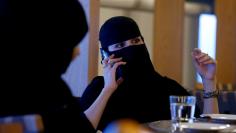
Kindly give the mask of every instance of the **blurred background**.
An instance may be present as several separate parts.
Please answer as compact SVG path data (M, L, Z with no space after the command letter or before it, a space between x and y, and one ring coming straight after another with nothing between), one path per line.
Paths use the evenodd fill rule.
M180 0L138 0L80 0L87 14L87 19L90 26L90 29L87 35L81 43L80 48L81 54L71 64L67 71L63 76L70 86L74 95L80 97L88 84L96 75L102 75L101 60L99 50L100 45L98 39L98 34L100 26L110 17L119 15L128 16L134 19L138 24L143 35L153 63L156 70L164 76L167 76L177 81L184 86L187 90L201 89L201 82L196 73L192 64L191 53L192 49L197 47L210 55L217 60L218 65L217 74L218 87L221 87L221 89L234 90L236 82L236 24L236 0Z
M218 99L220 113L229 114L236 114L236 38L236 0L77 0L80 1L85 11L89 27L89 31L75 51L75 53L80 53L80 56L74 56L73 60L67 70L62 76L69 86L73 95L79 99L82 95L87 86L95 76L102 75L101 56L99 50L100 46L98 36L101 25L108 19L114 16L127 16L133 18L138 24L144 39L154 66L157 72L164 76L174 79L182 85L191 93L197 97L197 103L201 111L203 106L202 89L202 85L201 80L197 74L192 63L191 53L194 48L198 48L212 57L217 60L217 88L221 90ZM40 116L36 115L28 115L30 116L8 117L0 119L0 123L23 122L25 126L24 128L20 125L14 123L7 128L11 130L21 131L26 130L30 132L43 131L43 124ZM128 121L128 124L134 124L133 127L137 129L137 123ZM3 129L1 124L0 129Z
M154 59L154 50L155 34L154 26L155 4L155 0L101 0L100 13L100 18L99 23L100 25L104 23L104 21L113 16L120 16L118 15L127 16L133 18L137 22L140 27L141 33L143 34L152 62ZM181 81L179 80L184 86L190 89L194 87L196 79L195 71L193 67L191 58L190 54L193 48L198 47L198 43L199 17L200 15L205 14L215 16L213 11L214 9L214 0L188 0L184 2L184 26L183 45L182 49L183 53L183 68ZM101 65L99 65L99 70L97 74L102 75ZM215 48L214 50L210 52L215 52ZM208 44L210 45L216 45L215 44ZM216 34L215 30L213 34ZM174 60L168 60L171 62ZM159 71L157 66L157 71Z

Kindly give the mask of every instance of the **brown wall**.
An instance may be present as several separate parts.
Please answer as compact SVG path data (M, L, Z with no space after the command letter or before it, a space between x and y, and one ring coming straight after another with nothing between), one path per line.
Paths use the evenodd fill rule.
M183 34L184 12L184 1L186 0L157 0L155 4L154 26L154 33L153 60L156 70L162 74L172 78L181 83L182 77L182 64Z
M100 0L90 0L90 20L89 27L90 25L89 38L89 70L88 77L89 83L96 75L97 77L98 71L98 64L97 66L98 60L98 46L99 46L98 42L99 26L99 14L100 4Z
M216 56L218 63L218 69L217 74L218 82L225 83L236 83L236 0L216 0L215 6L215 10L217 17L218 21L217 30L217 54L216 52L217 58Z

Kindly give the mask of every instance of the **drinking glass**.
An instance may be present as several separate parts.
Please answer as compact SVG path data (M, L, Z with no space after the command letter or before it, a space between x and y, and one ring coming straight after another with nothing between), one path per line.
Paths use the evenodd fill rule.
M195 110L196 98L195 96L170 96L169 98L170 102L171 118L171 119L173 123L188 122L193 122Z

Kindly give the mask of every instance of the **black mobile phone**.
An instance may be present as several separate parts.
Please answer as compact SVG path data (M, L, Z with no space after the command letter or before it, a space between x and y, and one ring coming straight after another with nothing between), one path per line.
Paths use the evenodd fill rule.
M100 47L100 52L102 57L102 61L103 60L107 58L109 58L110 54L106 51L101 48ZM121 77L123 76L122 66L119 66L116 71L116 80L117 80Z
M102 61L103 60L107 58L109 58L110 54L101 48L100 47L100 52L102 57Z

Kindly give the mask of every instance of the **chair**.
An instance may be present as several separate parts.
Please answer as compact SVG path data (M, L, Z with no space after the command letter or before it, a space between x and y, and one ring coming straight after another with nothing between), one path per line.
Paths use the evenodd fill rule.
M43 132L43 124L41 116L36 114L30 114L28 115L16 116L12 116L4 117L0 118L0 133L39 133Z
M236 114L236 84L229 84L231 83L225 84L219 83L218 82L217 87L220 91L219 97L218 98L219 112L225 114ZM203 111L203 93L202 88L198 88L193 91L189 92L196 96L197 100L197 104L200 108L201 112Z
M23 125L21 123L17 123L16 122L12 123L0 123L0 133L24 133L23 130Z

